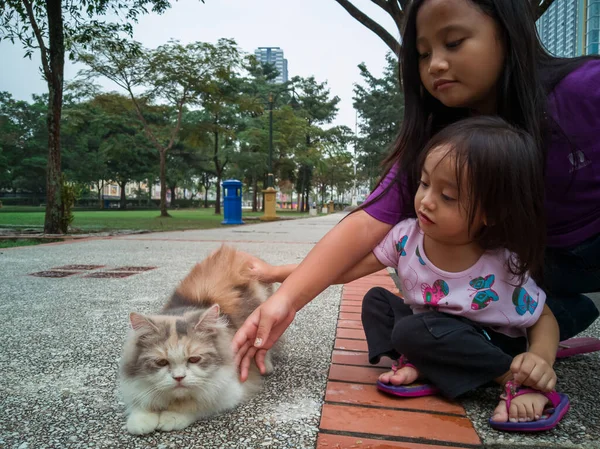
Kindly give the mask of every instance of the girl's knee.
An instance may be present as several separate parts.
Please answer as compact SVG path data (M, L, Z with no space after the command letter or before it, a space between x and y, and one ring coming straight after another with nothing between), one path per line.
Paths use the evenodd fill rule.
M419 313L418 314L407 316L398 321L395 326L392 333L392 345L399 353L404 354L420 350L429 344L427 340L431 335L427 330Z

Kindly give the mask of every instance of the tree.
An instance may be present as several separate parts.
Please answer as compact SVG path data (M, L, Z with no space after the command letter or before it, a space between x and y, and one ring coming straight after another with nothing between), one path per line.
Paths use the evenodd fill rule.
M382 26L369 17L355 6L350 0L334 0L339 4L355 19L380 37L390 49L394 55L399 55L401 47L401 43ZM390 15L397 27L399 37L402 33L402 28L405 11L411 0L370 0ZM542 15L555 0L529 0L536 11L536 19Z
M168 217L166 206L166 154L178 141L182 117L187 106L197 104L202 95L206 93L215 79L229 73L232 69L229 63L237 57L238 51L235 42L228 39L220 39L216 45L199 42L183 45L176 41L172 41L153 50L146 50L138 43L107 36L96 41L92 52L80 52L77 59L88 65L89 69L80 73L89 77L105 76L127 92L133 102L138 117L148 137L160 156L161 216ZM147 120L144 104L165 104L168 108L167 126L155 127ZM136 93L139 88L144 89L143 95Z
M375 78L364 64L359 65L360 72L364 84L356 84L354 88L353 105L360 117L359 128L361 137L356 141L359 165L362 173L367 174L367 179L372 186L375 177L368 176L370 167L376 168L384 159L399 130L404 114L403 94L400 88L398 80L398 65L392 54L387 54L387 62L382 78Z
M214 180L215 175L212 160L213 145L211 133L204 125L209 119L208 114L204 111L197 110L193 111L188 111L184 114L182 119L181 140L183 147L181 151L186 153L190 160L188 164L190 169L190 176L196 180L196 187L198 191L204 191L204 207L208 209L208 192Z
M47 140L47 129L45 125L45 119L47 111L47 99L42 96L33 95L33 103L14 100L8 92L0 92L0 186L14 191L24 191L38 196L44 194L46 186L44 180L47 158L46 144Z
M235 73L241 64L241 56L237 49L232 47L232 51L221 58L221 68L218 74L208 84L204 92L200 94L199 100L205 111L210 117L210 121L205 123L205 128L212 132L214 149L212 160L214 165L214 172L216 176L216 191L215 214L221 214L221 182L226 166L231 160L231 154L235 149L236 134L243 125L240 119L240 114L256 110L256 106L245 98L242 88L243 80Z
M20 41L24 47L26 56L31 57L34 51L39 50L43 77L48 87L48 107L47 118L48 140L48 152L46 176L46 213L44 227L45 233L60 233L60 225L62 221L61 188L62 183L61 166L61 118L62 112L65 52L70 50L73 43L77 42L84 45L100 33L115 33L119 31L132 32L131 22L136 22L138 15L148 12L148 8L159 14L165 11L171 4L166 0L0 0L0 40ZM111 14L125 17L126 23L119 25L98 21L96 17Z
M296 189L299 196L299 208L303 211L308 210L308 198L311 186L312 171L314 167L315 154L312 147L317 146L325 135L320 126L331 123L337 114L338 109L337 105L340 100L337 96L330 98L330 92L325 83L317 83L314 77L305 78L295 77L291 80L298 95L298 104L299 114L306 120L307 128L303 150L305 154L297 158L301 163L298 170L298 177Z

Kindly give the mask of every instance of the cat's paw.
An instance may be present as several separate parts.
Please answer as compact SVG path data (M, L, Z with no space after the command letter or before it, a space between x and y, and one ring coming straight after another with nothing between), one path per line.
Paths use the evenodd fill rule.
M180 430L188 426L196 421L196 416L194 415L169 411L165 411L160 413L159 421L158 423L157 430L165 431Z
M159 423L159 414L151 412L143 411L133 411L128 418L126 427L128 432L135 435L141 435L153 432L157 427Z

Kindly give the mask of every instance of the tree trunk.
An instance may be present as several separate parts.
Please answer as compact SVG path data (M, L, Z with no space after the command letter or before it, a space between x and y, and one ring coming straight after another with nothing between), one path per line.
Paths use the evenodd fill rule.
M214 131L215 142L213 160L215 165L215 169L217 177L216 191L215 214L217 215L221 215L220 195L221 191L221 184L222 168L220 165L218 156L219 144L219 131ZM219 119L215 118L215 125Z
M152 204L152 195L153 183L151 184L149 179L147 179L146 182L148 190L147 204L148 208L151 208Z
M98 195L99 207L101 210L104 208L103 193L104 181L103 180L101 181L96 182L96 186L98 187Z
M258 210L258 181L256 176L254 176L252 181L253 189L252 211L253 212L257 212Z
M166 198L167 185L166 184L166 150L160 150L160 186L161 190L160 195L160 217L170 217L167 211Z
M120 188L120 209L124 210L125 208L126 210L126 193L125 189L127 182L128 181L124 181L122 182L118 182L118 184Z
M176 207L176 198L175 194L177 186L175 184L171 186L169 190L171 191L171 207L172 209Z
M49 66L45 74L49 95L47 120L48 134L48 156L46 176L46 209L44 227L44 232L52 234L60 233L60 225L62 220L61 203L61 159L60 136L60 126L62 109L64 63L64 42L62 8L62 0L46 0L46 8L48 23L49 51ZM45 49L41 47L42 59L46 58Z
M206 184L204 187L205 192L204 193L204 208L208 208L209 207L208 202L208 187Z

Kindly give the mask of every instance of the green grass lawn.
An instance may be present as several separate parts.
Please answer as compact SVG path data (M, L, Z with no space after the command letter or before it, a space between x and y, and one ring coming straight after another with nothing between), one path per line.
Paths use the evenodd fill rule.
M109 230L143 230L160 231L194 229L204 229L220 227L223 216L214 214L214 209L197 209L169 210L170 218L160 218L158 210L135 210L123 211L117 210L95 211L74 211L75 218L72 224L72 228L83 232ZM9 206L0 208L0 227L43 227L44 217L44 208ZM309 216L305 213L285 211L277 211L278 215L282 217L297 218ZM243 219L249 217L261 217L263 212L243 212Z
M5 248L9 248L25 246L30 246L47 243L52 243L58 240L48 239L44 240L40 239L35 240L31 239L14 239L16 240L10 239L11 240L5 239L7 240L0 240L0 249Z

